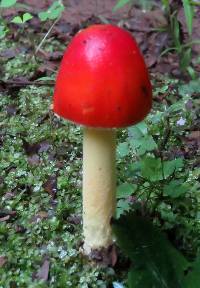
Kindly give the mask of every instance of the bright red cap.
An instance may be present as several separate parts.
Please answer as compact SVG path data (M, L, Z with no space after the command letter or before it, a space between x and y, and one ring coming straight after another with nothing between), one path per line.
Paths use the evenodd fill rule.
M56 81L54 97L54 112L60 116L80 124L93 127L111 128L118 127L125 127L136 123L144 119L150 110L152 101L152 89L147 70L143 58L135 41L130 33L116 26L110 25L94 25L79 32L73 39L65 52Z

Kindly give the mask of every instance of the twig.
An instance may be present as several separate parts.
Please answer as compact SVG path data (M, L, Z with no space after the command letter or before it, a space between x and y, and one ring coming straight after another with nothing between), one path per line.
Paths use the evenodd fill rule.
M46 39L49 35L56 24L60 19L60 17L56 19L47 32L43 38L40 43L37 47L35 53L36 55L45 41Z
M31 85L38 86L52 86L56 83L53 81L44 82L40 81L42 82L36 81L18 81L10 80L4 81L0 80L0 84L4 86L11 85L18 87Z

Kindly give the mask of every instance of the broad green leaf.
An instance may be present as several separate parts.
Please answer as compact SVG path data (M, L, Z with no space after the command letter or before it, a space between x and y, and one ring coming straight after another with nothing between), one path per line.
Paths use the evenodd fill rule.
M189 264L182 254L175 249L161 231L148 220L143 217L136 216L132 212L123 216L119 219L113 221L113 230L117 239L117 243L125 254L130 258L134 265L129 274L129 288L142 288L146 287L163 288L182 288L184 274L184 270L188 268Z
M141 163L142 162L139 161L131 163L128 167L131 172L132 174L133 172L136 173L141 171Z
M158 147L154 140L152 136L147 134L148 132L147 126L145 122L142 122L130 128L129 128L128 132L129 136L128 140L130 144L131 147L135 150L136 150L139 155L142 155L149 151L151 151Z
M122 8L127 4L131 2L131 0L119 0L115 6L114 5L113 11L115 11L121 8Z
M141 173L143 177L151 181L158 181L163 179L163 173L161 159L159 158L154 158L150 156L148 156L141 160Z
M175 171L179 170L183 167L184 163L183 165L183 160L182 158L178 158L170 161L164 161L163 164L163 169L164 177L166 178L173 174Z
M143 134L139 128L135 126L132 127L131 126L128 130L128 134L130 138L131 137L134 139L140 139L143 135Z
M132 195L136 190L137 189L137 185L135 184L124 183L120 185L119 185L117 189L117 198L125 198Z
M141 131L143 135L147 134L148 130L147 124L143 121L141 122L140 122L136 125L134 126L137 128Z
M193 27L193 22L194 12L193 7L190 2L190 0L182 0L183 4L185 17L186 19L186 23L188 31L188 33L191 37L192 33Z
M142 271L139 269L132 268L129 272L128 275L128 288L140 288L149 287L160 288L160 283L159 279L157 280L151 272L151 271L146 270ZM154 284L153 285L153 286L150 285ZM165 287L167 286L162 286Z
M193 262L192 266L189 271L185 278L185 279L184 283L183 288L195 288L199 287L200 283L200 257L198 257L194 263Z
M157 148L157 145L154 140L152 136L150 135L146 135L141 139L140 148L139 146L138 151L139 155L143 155L145 153L149 151L151 151Z
M164 112L161 112L157 111L156 114L150 114L148 117L148 119L153 123L151 124L156 124L160 122L162 120Z
M8 8L14 5L16 5L14 4L18 1L16 0L1 0L0 4L0 8Z
M189 95L190 96L195 93L199 93L200 81L200 79L198 78L195 80L193 80L186 84L179 86L179 90L178 91L181 96Z
M147 124L143 121L133 126L128 129L129 133L129 136L136 137L134 138L139 138L144 135L148 133L148 128Z
M120 199L117 203L116 216L117 220L123 213L124 215L124 213L129 211L131 206L130 207L130 202L128 200Z
M172 198L176 198L182 196L187 192L189 188L187 184L181 182L183 181L180 180L174 180L172 181L168 184L164 186L163 193L166 196L168 196Z
M124 142L122 143L120 143L117 148L117 151L120 157L122 157L122 158L128 155L129 153L129 148L128 143Z

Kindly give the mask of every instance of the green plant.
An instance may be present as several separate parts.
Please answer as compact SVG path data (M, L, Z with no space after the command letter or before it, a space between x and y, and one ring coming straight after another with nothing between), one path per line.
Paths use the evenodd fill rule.
M128 274L128 287L132 288L153 287L158 288L162 287L169 288L185 288L198 287L200 279L200 272L199 263L200 259L198 257L194 262L190 262L177 250L173 247L165 235L154 225L146 218L129 213L118 220L113 220L113 228L117 238L117 242L126 256L128 256L132 263L131 267Z
M46 21L50 21L51 25L44 37L42 39L37 46L35 50L36 52L34 53L38 54L37 53L46 40L53 28L60 18L65 8L62 2L62 0L57 0L59 1L54 1L52 5L45 11L42 11L38 13L38 17L42 22ZM7 22L1 15L1 12L0 14L0 39L4 38L9 31L8 27L10 23L13 23L18 25L22 25L23 28L22 31L23 32L26 23L32 19L33 17L34 16L27 12L24 13L20 15L16 15L8 24ZM18 0L1 0L0 4L0 13L2 9L7 9L15 5L21 5L16 1ZM53 24L51 23L53 20Z
M176 233L173 239L174 243L182 243L181 249L190 257L194 257L199 249L200 242L197 236L200 230L198 223L198 217L200 186L197 179L200 171L191 170L183 156L169 156L174 153L172 151L182 145L181 139L187 133L185 128L196 119L198 111L188 111L185 105L188 101L193 101L194 105L198 105L195 100L191 100L191 95L198 90L198 82L197 80L185 85L177 85L177 81L168 82L162 83L161 87L155 88L155 95L160 95L165 94L166 99L173 101L169 106L166 105L162 110L150 115L147 119L148 120L128 129L128 134L118 146L118 156L119 166L126 167L126 172L120 173L117 195L118 201L116 219L125 213L132 211L139 211L143 214L155 218L155 222L164 230L169 232L175 229ZM175 100L176 91L179 91L179 101ZM170 86L174 88L168 92ZM124 183L124 179L129 179L125 182Z
M64 10L64 6L61 0L57 1L54 1L53 4L45 11L41 12L40 11L38 15L41 21L51 20L55 20L55 19L59 18Z
M12 23L19 24L23 24L32 19L34 17L29 13L24 13L21 17L19 16L15 16L11 21Z
M192 39L193 21L195 13L194 4L189 0L182 0L182 2L187 28L188 33L188 37L187 41L183 38L181 25L177 17L178 11L180 7L173 4L168 0L163 0L162 3L164 8L164 12L168 21L169 25L168 29L170 34L172 38L172 47L168 48L164 51L163 51L161 55L165 54L167 52L175 50L179 58L180 69L184 72L189 73L194 79L194 70L191 65L192 55L192 45L200 43L200 39L194 40Z
M171 51L175 51L179 58L179 62L180 68L182 72L186 72L190 75L192 79L196 78L196 74L193 67L191 63L192 59L192 46L195 44L200 44L200 39L192 39L193 24L193 20L195 15L195 5L198 5L198 2L193 2L189 0L182 0L182 4L184 11L188 34L188 37L186 41L183 37L182 32L182 28L180 23L177 17L179 8L181 7L180 4L175 3L168 0L161 0L165 15L168 22L168 26L163 28L164 29L168 30L169 34L170 34L172 39L172 43L171 47L166 48L161 54L161 56ZM138 3L138 1L129 0L119 0L113 9L115 11L124 7L125 5L130 4L134 5ZM140 4L144 10L148 9L154 5L154 1L139 1Z

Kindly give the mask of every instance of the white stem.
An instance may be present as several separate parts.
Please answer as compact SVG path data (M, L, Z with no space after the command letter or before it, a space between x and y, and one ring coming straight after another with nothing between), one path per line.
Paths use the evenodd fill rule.
M95 249L106 248L112 243L112 236L110 222L111 218L114 214L116 205L116 173L115 168L116 140L116 135L115 130L107 129L102 129L84 128L83 153L83 229L85 242L84 243L84 250L86 254L90 254L91 251Z

